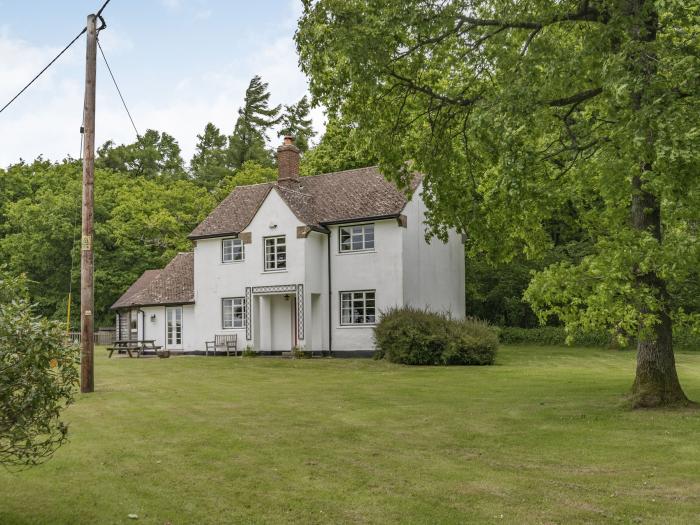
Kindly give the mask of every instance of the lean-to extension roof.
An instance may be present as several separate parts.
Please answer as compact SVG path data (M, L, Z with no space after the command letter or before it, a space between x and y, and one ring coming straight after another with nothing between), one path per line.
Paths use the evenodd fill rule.
M160 305L189 304L194 303L194 280L193 276L194 262L193 252L180 253L173 258L163 270L146 270L141 276L110 308L114 309Z
M386 180L376 166L306 177L301 177L295 181L289 180L237 187L212 211L210 215L191 232L189 238L194 239L238 234L246 228L270 191L276 190L300 221L313 228L322 229L328 224L384 217L399 217L409 197L393 183ZM415 173L408 194L412 194L420 182L421 176Z

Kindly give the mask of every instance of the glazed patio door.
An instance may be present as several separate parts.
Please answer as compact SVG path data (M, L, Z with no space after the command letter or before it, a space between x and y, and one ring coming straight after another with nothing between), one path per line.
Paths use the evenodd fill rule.
M182 307L172 307L166 309L166 348L175 350L182 349Z

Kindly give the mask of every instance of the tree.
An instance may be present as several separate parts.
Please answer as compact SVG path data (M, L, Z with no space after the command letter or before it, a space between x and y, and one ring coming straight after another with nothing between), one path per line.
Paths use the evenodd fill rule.
M196 147L196 151L192 158L190 165L192 178L200 185L210 190L214 189L221 180L232 173L231 169L228 165L227 138L218 128L211 123L207 123L203 135L197 135L198 141Z
M229 140L229 165L234 168L240 168L247 160L253 160L264 165L272 165L272 153L266 149L267 133L270 128L279 123L281 106L269 107L269 99L268 84L262 81L259 75L252 78L246 91L244 105L238 111L238 115L233 134Z
M310 115L310 105L306 95L296 104L286 105L280 121L282 127L278 134L279 137L290 136L295 137L295 144L302 152L306 152L309 148L309 142L316 134L313 130Z
M190 180L178 180L163 184L161 180L127 176L122 172L97 168L95 176L95 317L97 323L113 324L113 315L108 308L145 269L162 267L178 252L192 249L186 235L209 213L216 203L211 193ZM27 285L38 314L65 321L68 289L79 290L80 242L81 167L79 161L67 160L56 164L39 161L10 167L7 173L22 174L14 179L12 198L2 206L3 221L0 225L0 259L15 273L25 273L28 279ZM79 316L73 316L74 326L79 322Z
M180 148L176 140L169 134L149 129L143 136L139 136L134 144L115 146L113 141L106 142L97 152L96 167L106 168L135 176L153 179L179 180L186 177Z
M277 171L274 167L264 166L254 161L247 161L231 175L221 181L214 192L215 199L219 202L229 195L237 186L257 184L275 181L277 178Z
M700 259L697 224L700 219L700 149L698 84L700 77L698 11L680 0L578 0L527 2L508 0L429 2L418 0L355 1L307 0L296 37L303 70L311 77L311 94L332 111L340 111L367 132L385 174L404 183L413 168L427 174L424 182L430 232L443 238L449 226L467 235L470 253L484 252L494 260L511 260L518 252L532 258L546 252L553 243L545 227L551 218L570 206L592 243L591 253L579 261L554 264L536 275L525 296L542 319L558 316L570 331L604 327L615 333L637 334L637 367L631 395L633 407L649 407L688 404L676 373L672 341L673 323L689 321L668 291L681 285Z
M302 158L300 168L303 175L313 175L371 166L377 164L377 157L369 151L369 139L362 134L362 130L358 129L356 124L341 116L330 114L327 123L325 132L317 145L309 150Z
M64 407L72 403L75 389L78 383L78 348L67 345L63 326L37 317L32 309L24 278L14 276L0 267L0 466L28 466L37 464L50 457L67 439L67 427L59 418Z

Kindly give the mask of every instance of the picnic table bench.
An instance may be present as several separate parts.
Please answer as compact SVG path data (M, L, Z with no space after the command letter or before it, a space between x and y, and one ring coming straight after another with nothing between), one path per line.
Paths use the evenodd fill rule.
M156 354L163 346L155 346L155 340L115 340L111 346L106 349L109 351L109 359L116 350L119 353L126 352L130 358L134 356L131 352L135 352L138 359L145 350L151 350Z

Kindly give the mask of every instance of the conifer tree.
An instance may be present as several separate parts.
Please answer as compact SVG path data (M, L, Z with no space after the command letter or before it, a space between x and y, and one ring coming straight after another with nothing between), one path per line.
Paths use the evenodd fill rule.
M233 134L229 139L228 157L230 167L239 168L246 161L253 160L265 165L270 165L272 161L272 153L266 147L267 133L270 128L280 122L279 114L282 106L269 107L269 97L268 84L262 81L259 75L252 78L246 91L244 105L238 111L238 117Z
M285 105L285 110L281 118L282 128L278 134L281 137L289 135L295 137L295 144L302 152L306 152L309 148L309 141L315 134L312 127L312 121L309 115L310 111L310 105L306 95L301 98L298 103L290 105Z
M208 122L202 135L197 135L198 141L195 154L193 156L190 164L190 168L193 179L200 185L210 190L214 189L218 183L233 172L228 163L228 138L213 124Z

